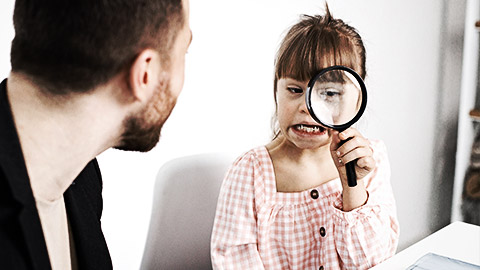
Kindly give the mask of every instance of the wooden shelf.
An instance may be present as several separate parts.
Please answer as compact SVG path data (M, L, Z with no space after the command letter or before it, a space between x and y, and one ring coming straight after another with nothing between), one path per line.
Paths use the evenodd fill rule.
M480 109L474 109L470 110L469 114L472 119L472 120L479 121L480 123Z

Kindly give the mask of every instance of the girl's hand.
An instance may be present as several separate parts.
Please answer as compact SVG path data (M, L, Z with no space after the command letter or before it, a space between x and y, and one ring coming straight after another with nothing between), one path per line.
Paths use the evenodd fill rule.
M345 165L347 163L355 160L355 170L358 180L361 180L375 168L376 163L373 157L373 151L369 145L369 141L362 136L359 131L354 128L349 128L340 133L337 131L332 131L332 141L330 147L331 155L337 168L344 187L348 186Z

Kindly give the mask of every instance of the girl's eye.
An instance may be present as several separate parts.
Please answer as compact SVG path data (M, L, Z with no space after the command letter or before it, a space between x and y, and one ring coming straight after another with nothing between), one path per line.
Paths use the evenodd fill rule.
M329 98L339 96L341 95L340 91L336 89L332 88L326 88L322 89L318 89L317 91L318 95L323 96L327 98Z
M292 87L287 87L287 89L289 92L298 94L303 92L304 91L300 88Z
M334 95L339 95L339 92L330 90L326 90L324 93L326 96L331 97L336 96Z
M317 92L318 96L325 102L331 103L338 102L340 101L342 97L342 93L338 90L334 88L326 88L322 89L318 89Z

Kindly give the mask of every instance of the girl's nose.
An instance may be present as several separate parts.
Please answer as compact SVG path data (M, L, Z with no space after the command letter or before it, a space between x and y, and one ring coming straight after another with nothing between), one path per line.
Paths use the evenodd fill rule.
M305 99L302 98L299 105L299 110L302 114L303 113L309 114L306 104Z

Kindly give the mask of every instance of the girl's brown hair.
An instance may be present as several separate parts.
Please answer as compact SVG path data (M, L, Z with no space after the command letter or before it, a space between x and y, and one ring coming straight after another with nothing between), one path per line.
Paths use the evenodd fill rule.
M276 96L277 88L277 83L279 79L288 77L300 81L307 81L322 69L334 65L341 65L346 66L354 70L364 79L366 75L365 64L366 59L364 46L361 38L356 29L348 25L342 20L333 18L326 4L326 12L324 16L318 15L313 16L307 15L302 15L299 22L292 26L284 37L278 50L275 61L274 93L275 107L277 108L277 100ZM275 118L273 122L275 137L277 137L279 131Z

